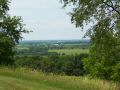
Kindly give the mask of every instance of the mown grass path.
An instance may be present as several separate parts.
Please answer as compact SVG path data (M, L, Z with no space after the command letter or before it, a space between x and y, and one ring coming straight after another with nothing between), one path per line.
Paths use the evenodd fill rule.
M82 77L74 77L62 76L58 76L51 74L45 74L41 72L40 74L40 72L36 72L28 70L18 70L14 71L7 69L0 69L0 90L120 90L119 85L116 84L111 82L111 83L106 81L96 80L89 80L88 78Z
M36 82L29 81L23 80L18 79L9 77L0 77L0 90L64 90L62 89L56 88L51 86Z

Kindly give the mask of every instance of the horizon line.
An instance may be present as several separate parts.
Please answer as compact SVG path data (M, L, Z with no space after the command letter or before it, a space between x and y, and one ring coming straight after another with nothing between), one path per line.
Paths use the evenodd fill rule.
M33 39L27 40L19 40L22 41L46 41L59 40L91 40L87 38L88 39L35 39L31 40Z

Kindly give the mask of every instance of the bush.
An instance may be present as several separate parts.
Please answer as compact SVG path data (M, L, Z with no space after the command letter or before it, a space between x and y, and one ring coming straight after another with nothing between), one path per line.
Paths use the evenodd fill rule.
M111 79L115 81L119 81L120 83L120 62L113 67L113 71L111 77Z

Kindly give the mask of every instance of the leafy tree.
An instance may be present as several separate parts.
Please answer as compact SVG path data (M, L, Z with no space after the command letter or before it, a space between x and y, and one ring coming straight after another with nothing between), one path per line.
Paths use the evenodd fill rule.
M87 61L86 59L84 64L87 69L88 70L89 70L91 76L96 77L98 77L104 79L111 79L112 74L113 70L112 70L115 65L120 61L120 55L119 50L120 50L119 46L119 42L117 41L119 41L117 37L116 36L115 38L113 33L115 33L110 29L112 28L109 28L107 24L111 24L109 22L109 20L103 20L103 21L99 23L99 24L94 27L94 35L92 35L92 41L90 51L90 56ZM107 25L104 25L105 24ZM99 27L100 26L102 27Z
M14 60L13 61L14 53L14 48L17 43L19 43L19 41L22 37L21 38L22 33L26 33L27 31L23 28L24 24L22 24L22 20L21 17L13 16L14 17L9 16L8 12L9 8L9 5L10 1L8 0L0 0L0 64L7 65L12 64Z
M93 25L85 34L91 38L91 45L89 58L84 61L85 66L88 71L88 74L89 72L91 76L96 77L107 79L119 79L116 81L119 81L120 79L119 72L116 71L118 71L120 67L118 63L120 62L120 23L120 0L60 0L64 2L64 7L68 6L66 5L70 5L73 7L73 11L70 13L72 22L76 24L76 27L80 27L84 28L85 24L93 23Z

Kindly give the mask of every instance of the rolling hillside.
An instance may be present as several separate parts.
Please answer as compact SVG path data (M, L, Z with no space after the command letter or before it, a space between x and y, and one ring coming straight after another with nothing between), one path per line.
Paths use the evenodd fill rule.
M71 76L73 77L67 76L61 76L50 74L45 74L41 72L33 71L26 69L20 69L12 70L5 68L1 68L0 71L0 90L120 90L120 89L117 84L110 82L98 80L89 80L88 78L84 77L75 77Z

